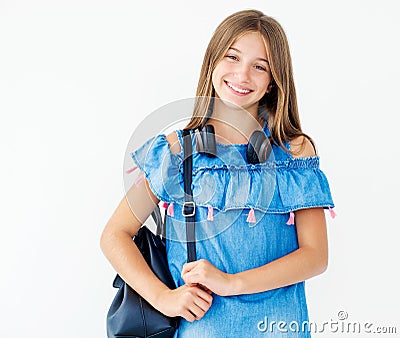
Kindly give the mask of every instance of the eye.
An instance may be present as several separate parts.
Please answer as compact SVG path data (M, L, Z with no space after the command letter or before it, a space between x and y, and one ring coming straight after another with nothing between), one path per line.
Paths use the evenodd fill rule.
M238 61L238 59L235 55L231 55L229 54L227 55L226 56L226 57L232 60L237 61Z
M258 70L265 71L267 70L265 67L258 65L257 65L254 67Z

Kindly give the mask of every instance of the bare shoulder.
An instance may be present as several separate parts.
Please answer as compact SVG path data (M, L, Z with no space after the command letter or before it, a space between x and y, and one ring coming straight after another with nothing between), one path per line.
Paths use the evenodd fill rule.
M175 131L174 131L167 135L166 134L166 138L169 144L171 151L173 154L177 154L180 153L181 149L177 134Z
M316 152L314 147L311 141L306 137L302 135L303 136L299 136L294 139L290 141L290 147L293 152L293 157L298 158L314 156L316 155Z

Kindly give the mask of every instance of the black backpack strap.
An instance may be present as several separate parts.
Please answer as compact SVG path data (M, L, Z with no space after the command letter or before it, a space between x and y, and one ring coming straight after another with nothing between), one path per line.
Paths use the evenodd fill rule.
M185 201L182 209L182 213L186 220L186 228L187 250L188 255L187 262L189 262L197 260L196 256L195 235L195 213L196 209L195 204L193 198L193 192L191 187L192 183L192 140L190 131L184 128L182 134L183 135L184 151L183 167L184 185Z
M165 237L165 229L164 224L162 218L160 209L158 205L156 205L151 215L156 225L156 235L161 235L161 237Z

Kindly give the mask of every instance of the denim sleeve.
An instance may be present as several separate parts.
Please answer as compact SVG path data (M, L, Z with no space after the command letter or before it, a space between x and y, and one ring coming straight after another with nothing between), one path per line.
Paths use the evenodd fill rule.
M162 201L167 202L171 202L176 199L181 197L183 194L181 187L182 177L180 167L181 169L182 159L180 154L172 154L170 148L169 144L164 133L148 139L141 147L131 153L131 156L134 162L137 166L144 174L149 184L150 188L156 197Z
M315 157L292 159L290 163L286 168L278 169L277 174L277 185L281 210L287 212L301 209L317 207L329 208L333 208L334 206L328 180L326 176L319 166L319 157Z

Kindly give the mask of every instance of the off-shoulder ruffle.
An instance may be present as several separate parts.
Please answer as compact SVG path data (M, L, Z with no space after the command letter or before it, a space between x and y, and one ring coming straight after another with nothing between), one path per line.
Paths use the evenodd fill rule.
M137 166L144 174L149 184L150 188L156 197L162 201L167 202L171 202L175 200L181 200L183 196L183 191L180 190L180 180L183 176L179 172L180 168L182 168L182 156L179 154L172 154L167 140L165 134L161 134L147 140L141 147L131 153L131 156L134 162Z
M276 213L285 213L300 209L316 207L333 208L334 206L327 178L319 166L319 157L315 156L304 158L293 158L289 157L285 160L276 160L258 164L229 165L218 161L210 161L210 165L204 165L204 160L198 162L202 165L197 167L194 155L192 187L196 206L212 207L220 211L226 211L232 209L254 208L263 212ZM163 202L182 204L184 200L183 182L182 151L177 154L172 154L164 134L149 139L142 147L131 153L134 162L145 175L154 194Z

